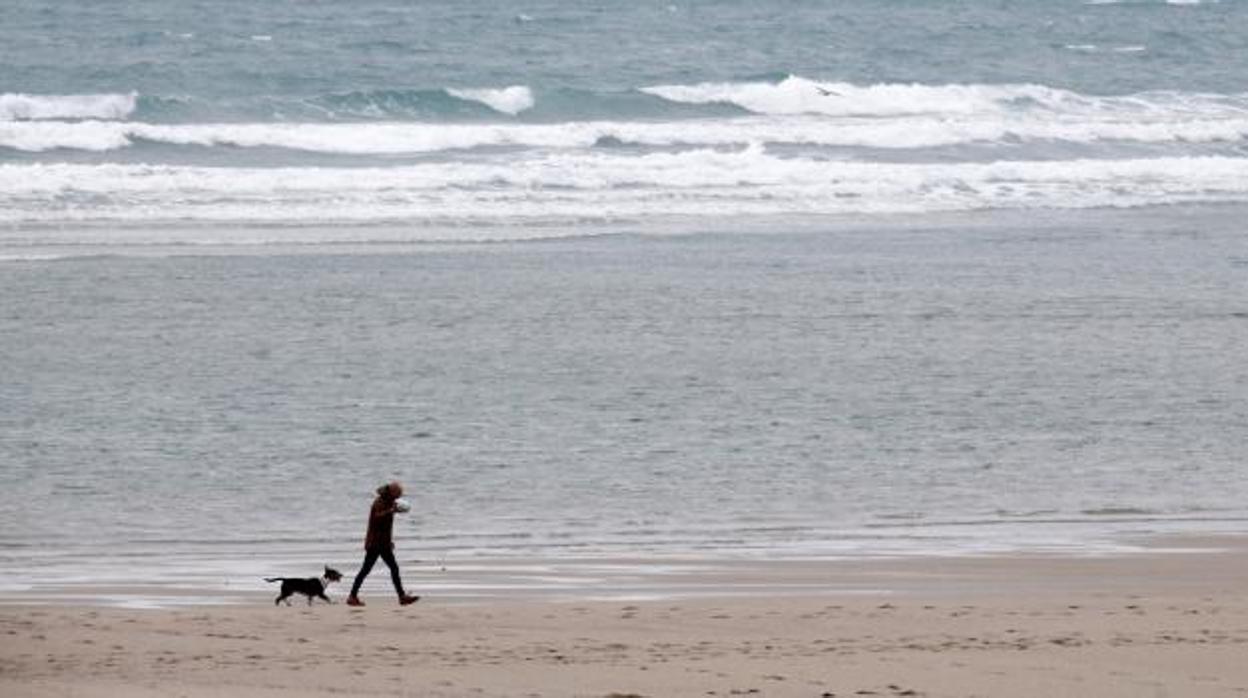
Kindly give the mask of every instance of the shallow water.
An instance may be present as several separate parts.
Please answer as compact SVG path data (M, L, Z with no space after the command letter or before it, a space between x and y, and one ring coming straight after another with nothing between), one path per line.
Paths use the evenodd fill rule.
M1246 529L1241 445L1248 434L1248 373L1236 349L1248 339L1244 294L1248 251L1235 211L1198 210L1166 215L1125 212L1010 223L999 215L937 224L848 225L818 233L608 237L558 241L333 252L81 258L5 263L0 341L7 376L0 410L4 565L23 578L54 578L90 568L200 580L232 569L271 570L274 562L353 561L373 485L391 476L407 483L415 509L397 524L402 550L414 557L645 555L818 556L1031 550L1114 551L1123 533Z

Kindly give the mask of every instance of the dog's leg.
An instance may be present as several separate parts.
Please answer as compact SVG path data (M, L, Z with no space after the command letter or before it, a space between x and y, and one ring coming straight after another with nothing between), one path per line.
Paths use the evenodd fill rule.
M333 604L334 602L322 592L318 594L319 598L323 599L324 600L329 604Z

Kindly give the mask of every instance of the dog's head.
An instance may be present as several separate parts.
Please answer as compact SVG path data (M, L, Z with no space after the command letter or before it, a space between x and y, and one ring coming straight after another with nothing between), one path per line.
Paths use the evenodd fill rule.
M336 582L341 580L342 576L339 572L325 565L324 578L327 582Z

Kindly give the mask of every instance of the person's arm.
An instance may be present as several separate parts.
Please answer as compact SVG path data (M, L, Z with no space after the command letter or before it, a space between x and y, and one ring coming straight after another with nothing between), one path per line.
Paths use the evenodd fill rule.
M398 510L393 502L387 506L380 499L373 505L372 512L372 519L378 519L393 515Z

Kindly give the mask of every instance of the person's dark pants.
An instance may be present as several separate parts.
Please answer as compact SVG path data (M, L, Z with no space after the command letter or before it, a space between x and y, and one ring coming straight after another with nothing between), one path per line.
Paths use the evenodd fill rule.
M374 549L366 551L366 556L361 568L356 576L351 592L351 596L356 596L363 582L370 572L379 556L389 568L394 588L401 599L405 594L400 577L399 567L391 549Z

